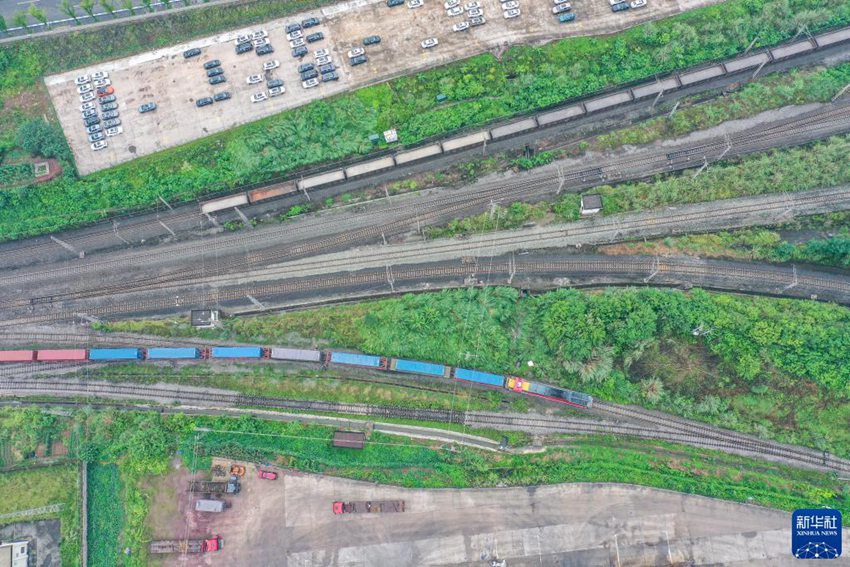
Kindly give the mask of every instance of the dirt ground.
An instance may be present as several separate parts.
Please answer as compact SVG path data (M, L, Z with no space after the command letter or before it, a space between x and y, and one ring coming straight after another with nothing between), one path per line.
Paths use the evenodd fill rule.
M672 492L615 484L570 484L522 488L457 490L412 490L329 477L287 472L274 481L257 480L255 466L248 465L241 494L232 497L232 509L202 519L190 508L188 499L180 495L176 520L155 507L170 498L166 493L152 504L152 515L159 513L156 535L185 526L191 535L221 534L224 539L223 551L214 554L166 557L162 564L175 567L251 565L288 566L336 565L374 567L488 565L492 559L505 559L511 567L547 565L603 565L740 564L770 566L796 564L790 553L790 513ZM331 507L335 500L356 501L400 498L405 501L405 513L333 516ZM175 486L185 486L188 477L179 471L169 477Z
M45 82L76 159L80 174L86 174L243 124L347 90L411 72L465 58L487 50L498 50L512 43L539 43L568 36L610 33L650 19L657 19L720 0L651 0L646 8L613 14L605 0L573 0L573 9L578 15L577 22L561 25L552 13L552 0L520 0L521 17L505 20L498 0L480 0L487 23L456 34L450 28L466 16L448 17L441 1L429 0L420 8L410 9L405 5L389 9L382 0L356 1L323 9L321 13L303 14L186 43L45 78ZM116 96L124 133L108 139L109 147L97 152L91 150L80 114L80 103L74 77L108 70ZM341 80L305 90L296 71L299 63L313 61L312 51L328 48ZM320 15L323 23L307 32L323 31L326 39L307 45L311 53L301 61L292 58L284 28L287 22ZM247 76L260 73L263 61L279 59L281 66L266 77L284 79L286 93L259 103L250 103L250 95L265 90L265 83L248 85ZM259 58L252 52L236 56L233 41L237 35L264 28L276 52ZM368 63L352 68L348 63L347 50L362 45L362 38L374 34L382 36L381 44L367 47ZM214 87L208 84L203 62L219 58L228 82ZM201 108L195 106L196 99L225 91L230 92L234 98ZM140 104L153 101L159 106L155 112L140 115L137 110ZM202 47L202 56L184 60L182 52L191 47ZM425 50L420 47L421 40L436 36L440 43L436 48Z

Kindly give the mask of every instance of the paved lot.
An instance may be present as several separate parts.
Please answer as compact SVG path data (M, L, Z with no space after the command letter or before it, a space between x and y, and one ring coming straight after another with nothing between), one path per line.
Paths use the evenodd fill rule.
M790 556L790 517L789 513L675 493L630 486L577 484L526 488L475 490L408 490L320 476L287 475L274 482L256 481L250 466L241 494L233 498L233 508L202 527L211 533L220 533L225 539L225 549L217 555L169 560L169 565L271 565L290 566L337 565L372 567L484 565L494 558L505 559L510 567L538 565L720 565L739 564L771 566L796 564ZM407 510L404 514L335 516L330 512L333 500L375 500L379 499L405 499Z
M252 53L236 56L233 43L235 36L260 28L243 29L45 78L45 82L74 153L80 173L85 174L186 142L359 86L380 81L395 76L461 59L489 49L497 50L513 42L542 42L569 35L590 35L616 31L646 20L663 17L719 0L650 0L648 8L613 15L605 0L576 0L573 4L579 21L568 25L559 24L551 12L552 0L520 0L522 17L504 20L498 0L480 0L488 23L461 33L453 33L450 27L464 17L448 17L440 1L427 0L425 6L413 10L405 6L388 8L382 0L337 5L323 10L328 16L317 13L295 15L287 21L295 21L311 15L322 16L323 25L307 30L324 32L325 40L308 45L312 54L302 61L311 61L314 49L329 48L342 80L307 90L302 88L284 31L286 21L276 20L261 27L268 32L276 53L261 58ZM80 103L74 82L75 76L100 70L108 71L117 95L124 134L109 139L109 147L98 152L91 151L79 112ZM247 85L246 76L261 72L262 61L278 59L282 66L268 75L285 80L286 94L252 105L250 95L263 89L264 85ZM382 36L382 44L366 48L369 63L355 67L348 66L347 51L372 33ZM214 87L209 85L201 63L212 58L221 60L228 83ZM232 93L233 99L196 109L196 99L226 90ZM157 112L141 115L136 110L141 103L155 101L159 107ZM419 43L427 37L437 37L441 44L432 50L423 50ZM185 60L181 53L192 46L204 49L200 57Z

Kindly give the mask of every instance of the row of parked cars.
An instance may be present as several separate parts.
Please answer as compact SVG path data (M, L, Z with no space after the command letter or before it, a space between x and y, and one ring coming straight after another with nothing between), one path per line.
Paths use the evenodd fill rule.
M647 5L647 0L634 0L630 1L618 0L609 0L609 4L611 5L612 12L619 12L624 11L630 9L636 9L648 6Z
M96 152L109 146L106 137L112 137L124 133L119 116L117 98L108 73L104 71L100 71L87 75L76 76L75 82L81 103L80 109L83 122L91 149Z
M336 66L332 61L329 49L324 48L315 51L314 56L315 58L313 63L303 63L298 66L298 70L302 83L302 87L306 89L317 87L320 82L327 82L339 80L339 76Z
M560 23L566 23L575 21L577 15L572 10L571 3L567 0L553 0L555 5L552 9L552 13L557 16Z
M281 66L279 60L268 60L263 63L262 69L262 73L249 75L246 82L250 85L260 84L265 81L268 88L268 92L261 91L253 94L250 100L255 103L266 100L270 97L274 97L279 96L285 93L284 80L270 77L270 73Z
M307 43L314 43L323 40L324 36L323 32L306 32L307 29L320 25L320 20L315 17L310 17L298 22L289 23L285 27L285 31L290 44L292 58L301 59L309 53Z

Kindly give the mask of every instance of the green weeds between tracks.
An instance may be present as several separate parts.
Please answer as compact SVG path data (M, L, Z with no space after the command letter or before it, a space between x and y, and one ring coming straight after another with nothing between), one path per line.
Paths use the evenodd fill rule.
M190 199L206 191L224 189L281 175L307 165L370 151L369 134L396 127L404 144L539 108L616 85L740 52L757 36L761 44L773 44L794 35L803 23L811 32L850 21L850 6L843 0L791 0L781 3L764 0L730 0L719 5L702 8L661 21L644 24L612 36L565 39L542 47L514 46L499 61L489 54L321 101L170 150L76 180L72 173L33 189L0 192L0 238L9 239L41 233L100 218L111 211L154 205L160 197L169 200ZM66 35L14 43L0 51L0 97L10 99L32 86L40 75L96 60L88 51L56 47L59 41L70 41ZM182 31L158 34L172 43ZM13 147L7 132L0 153ZM448 103L436 103L437 93L447 94ZM150 40L130 45L161 45ZM200 33L213 31L207 23Z

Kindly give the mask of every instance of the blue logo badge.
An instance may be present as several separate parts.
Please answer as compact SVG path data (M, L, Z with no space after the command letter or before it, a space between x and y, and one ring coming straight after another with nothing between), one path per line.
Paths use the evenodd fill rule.
M842 550L842 514L836 510L823 508L821 509L804 509L796 510L792 516L792 554L799 559L835 559L841 556Z

